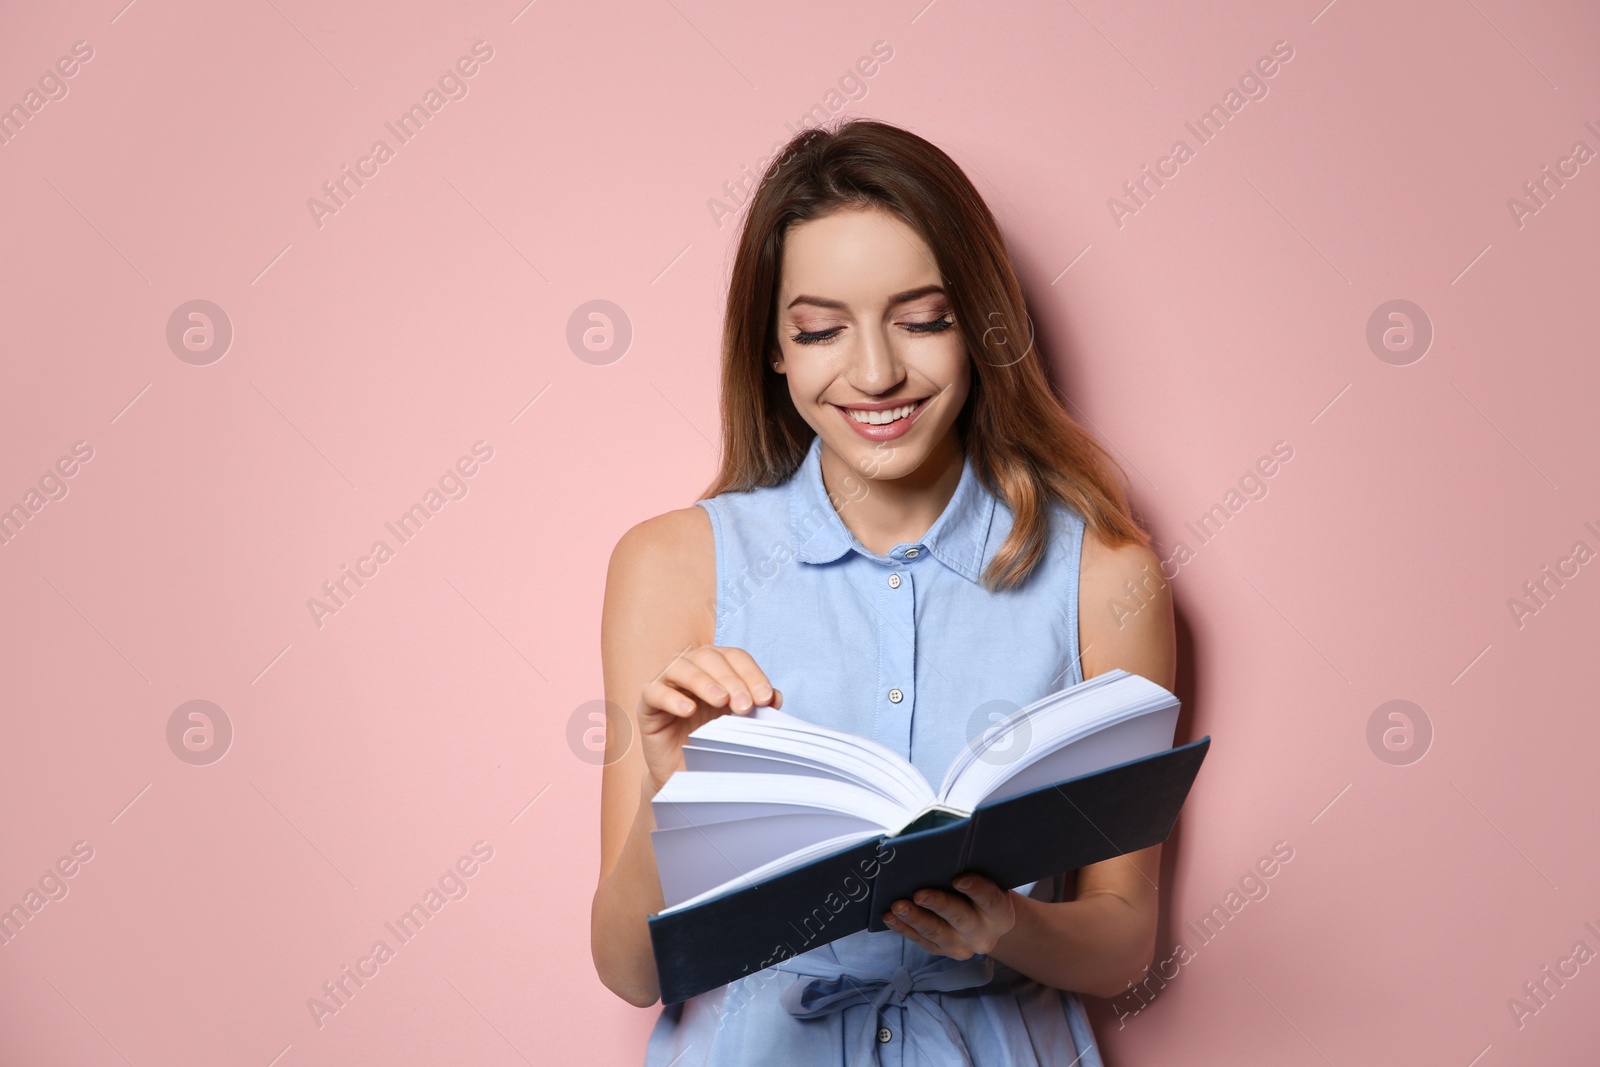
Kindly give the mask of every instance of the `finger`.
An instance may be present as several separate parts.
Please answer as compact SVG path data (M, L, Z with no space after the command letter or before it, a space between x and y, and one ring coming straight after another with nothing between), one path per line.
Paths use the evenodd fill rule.
M753 696L748 683L725 653L729 650L713 646L702 646L685 655L697 665L715 678L717 683L728 694L715 701L715 705L740 713L746 712L758 702Z
M698 707L694 699L678 689L659 680L647 685L642 692L643 703L649 708L681 718L685 718L694 714Z
M775 692L767 676L757 665L754 659L746 650L734 647L722 648L725 657L738 673L757 704L770 704Z
M891 914L886 914L885 922L890 930L900 934L908 940L918 945L931 954L944 955L944 951L937 943L929 939L899 920Z
M912 902L896 901L891 907L891 912L898 921L914 930L931 941L938 943L943 943L955 936L955 932L949 923L941 916Z
M973 902L979 911L987 913L1000 911L1004 905L1004 900L1009 890L983 875L968 871L958 876L953 883L954 888Z
M712 707L722 706L727 700L728 692L715 675L693 660L681 655L670 663L655 682L678 689L689 697L699 700Z
M963 896L938 890L920 890L914 896L915 903L939 919L963 937L977 932L983 927L984 917L971 902Z
M713 646L702 646L680 655L678 662L684 665L685 670L692 669L703 673L711 679L707 691L709 696L706 702L712 706L742 713L754 705L746 690L745 683L719 649Z

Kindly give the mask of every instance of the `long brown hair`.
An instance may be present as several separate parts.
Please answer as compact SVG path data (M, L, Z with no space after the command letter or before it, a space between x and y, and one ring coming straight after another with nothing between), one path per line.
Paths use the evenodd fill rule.
M1112 545L1150 542L1129 508L1125 474L1106 449L1065 411L1050 382L1005 244L989 209L962 170L939 148L911 132L874 120L855 119L835 128L810 128L793 138L778 155L749 201L730 278L723 333L721 416L724 446L719 473L701 497L781 483L796 471L815 433L793 406L785 379L770 366L778 351L776 303L787 227L845 207L879 207L892 212L918 233L932 250L975 371L968 399L953 425L979 479L1013 511L1013 529L981 578L991 591L1023 583L1047 551L1049 502L1065 502Z

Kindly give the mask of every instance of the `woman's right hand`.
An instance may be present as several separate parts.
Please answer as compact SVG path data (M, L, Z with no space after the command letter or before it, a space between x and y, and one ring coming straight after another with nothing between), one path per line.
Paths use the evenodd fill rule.
M682 746L689 733L711 719L730 712L742 715L758 704L781 708L782 697L746 650L725 646L703 645L682 651L643 691L640 706L641 745L654 786L659 789L674 772L685 767Z

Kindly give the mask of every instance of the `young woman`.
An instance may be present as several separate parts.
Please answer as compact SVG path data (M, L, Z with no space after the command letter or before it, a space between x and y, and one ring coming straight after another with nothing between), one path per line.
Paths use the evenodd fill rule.
M651 798L682 762L685 735L712 717L765 705L890 745L937 784L963 745L1006 712L1117 666L1172 688L1176 651L1165 583L1139 612L1119 618L1109 608L1131 582L1144 587L1158 562L1127 504L1123 475L1104 448L1066 414L1050 387L1008 254L991 214L961 169L933 144L887 123L857 121L796 136L752 197L732 270L722 348L722 470L701 500L630 528L612 553L602 616L605 695L631 717L603 771L601 872L592 907L592 953L601 981L629 1003L649 1007L659 996L646 918L664 905L650 844ZM973 875L956 893L922 890L887 913L889 932L857 932L661 1012L645 1054L649 1067L758 1064L1100 1065L1079 992L1108 997L1122 991L1154 957L1159 845L1015 889Z

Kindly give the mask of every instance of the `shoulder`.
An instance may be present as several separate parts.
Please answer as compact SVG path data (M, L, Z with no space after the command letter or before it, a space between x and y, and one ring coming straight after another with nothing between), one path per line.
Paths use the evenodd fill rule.
M696 504L663 513L634 525L623 534L612 551L610 565L612 573L632 574L641 572L652 573L664 571L697 573L709 567L714 571L714 542L710 517L706 509Z
M1133 581L1138 586L1141 574L1159 575L1159 561L1154 551L1146 546L1136 543L1113 545L1095 528L1085 522L1083 532L1080 562L1080 583L1110 590L1121 589L1125 581Z
M693 505L664 513L635 524L624 533L611 552L607 578L607 599L621 601L629 610L655 615L669 611L676 615L687 604L693 606L695 624L705 628L704 608L710 602L709 626L714 626L716 575L714 536L707 509Z
M711 542L711 525L706 509L696 504L672 510L642 521L629 528L619 540L613 552L614 559L619 553L625 556L649 556L695 548L702 545L709 546Z
M1142 675L1170 688L1175 670L1174 622L1170 583L1162 576L1159 556L1149 547L1136 543L1113 545L1090 525L1085 525L1079 569L1079 618L1085 678L1119 667Z

